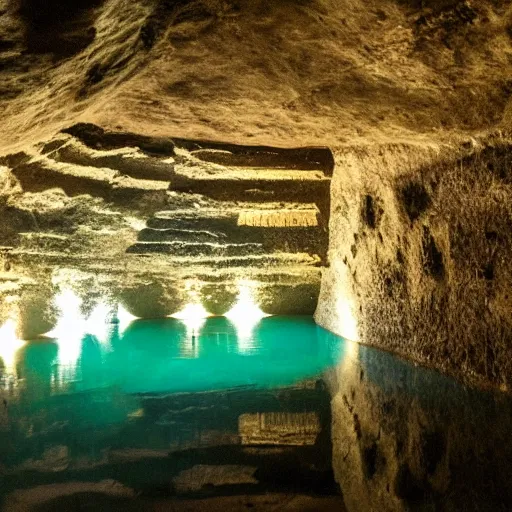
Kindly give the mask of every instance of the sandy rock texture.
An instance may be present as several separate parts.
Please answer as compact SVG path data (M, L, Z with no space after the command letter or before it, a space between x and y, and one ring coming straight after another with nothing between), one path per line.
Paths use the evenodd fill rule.
M428 148L405 145L389 145L376 148L344 150L337 153L337 167L332 186L332 205L329 270L325 273L317 319L323 325L350 338L357 338L364 343L380 347L482 383L489 382L508 390L512 381L510 361L512 342L511 261L512 194L510 168L510 142L507 138L494 137L482 140L471 139L464 145L449 151L434 145Z
M52 136L56 131L79 121L93 122L101 126L148 134L283 145L348 143L412 137L443 138L445 133L479 130L510 123L511 15L510 2L503 0L430 0L424 1L340 0L145 0L137 3L126 0L52 0L43 4L35 0L1 1L0 6L0 78L1 146L6 152Z
M90 124L78 124L24 151L0 157L2 193L0 207L0 323L10 318L17 322L18 335L27 340L52 330L58 315L54 302L66 289L81 299L85 316L101 302L120 307L139 318L159 318L177 313L190 305L201 306L210 314L225 314L243 300L257 304L265 314L313 314L318 300L322 267L326 265L331 174L333 166L332 153L326 148L285 149L210 143L185 139L158 138L124 132L111 132Z

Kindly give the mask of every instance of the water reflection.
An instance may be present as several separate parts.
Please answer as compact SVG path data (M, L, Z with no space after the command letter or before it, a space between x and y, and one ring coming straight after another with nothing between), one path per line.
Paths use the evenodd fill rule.
M239 417L239 431L242 444L247 446L262 445L270 446L275 445L281 446L286 445L307 445L314 446L322 430L322 426L317 412L308 412L296 413L298 412L272 413L266 413L244 414Z
M96 479L99 467L104 478L126 479L122 474L125 463L135 464L133 478L151 485L154 479L165 478L195 464L233 464L250 455L252 462L272 469L281 456L298 471L330 475L329 396L324 386L318 384L324 371L337 363L342 351L341 339L327 339L311 318L265 317L251 330L249 351L245 340L241 345L236 326L226 317L210 317L193 335L185 322L173 318L133 321L123 332L115 322L104 339L88 333L82 335L78 343L75 334L27 343L18 353L18 385L15 392L1 391L5 406L0 403L0 461L8 476L4 483L10 491L24 485L26 471L44 475L59 474L58 480L77 479L77 471L82 472L81 479ZM167 456L168 451L186 453L178 462L154 467L147 463ZM245 454L238 450L242 444L253 451L262 445L262 451ZM286 452L267 451L267 445L286 448ZM43 482L54 481L52 476L40 476ZM269 481L275 478L267 468Z
M258 326L261 319L268 316L261 310L254 300L254 294L255 284L248 281L242 281L238 283L238 294L236 302L226 316L236 327L237 331L238 345L241 353L249 353L258 348L252 344L255 338L253 333L254 329Z
M348 511L443 510L512 510L512 440L512 397L470 388L436 372L414 366L387 353L348 342L316 326L310 317L269 317L260 319L251 329L243 330L227 317L211 317L192 330L186 321L170 318L158 320L136 320L125 327L117 323L109 324L105 335L83 332L77 341L76 333L28 343L6 358L16 370L15 383L0 389L7 406L0 405L0 460L9 490L24 486L24 471L41 474L41 481L53 481L51 475L58 471L58 479L94 481L110 477L124 484L150 486L198 465L243 464L259 466L258 476L267 475L270 482L293 473L298 468L311 479L310 467L330 469L332 460Z
M242 386L272 387L290 385L298 381L318 375L337 360L342 343L338 338L326 341L319 329L310 318L267 317L240 337L236 324L224 317L212 317L204 320L202 325L192 330L186 321L169 318L157 320L138 320L133 322L121 333L118 324L111 324L108 332L103 339L88 333L62 334L46 342L40 341L30 346L33 351L44 351L47 344L54 345L55 359L51 362L53 370L50 385L53 392L66 392L115 386L127 393L144 392L177 392L204 391Z
M510 436L512 425L512 397L499 392L484 391L466 386L435 371L415 366L388 353L346 342L343 360L338 367L336 382L332 382L333 446L334 468L349 511L370 510L388 511L425 510L504 511L512 510L512 443Z
M13 385L17 378L17 369L16 365L18 353L24 342L18 339L16 332L16 322L10 318L0 329L0 387L8 387Z

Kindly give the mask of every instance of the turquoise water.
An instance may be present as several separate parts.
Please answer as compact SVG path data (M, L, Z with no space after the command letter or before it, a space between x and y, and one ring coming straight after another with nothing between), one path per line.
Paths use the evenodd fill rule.
M72 334L57 340L41 340L28 343L18 351L14 370L7 373L4 365L1 396L7 402L3 408L0 402L0 461L7 467L34 469L58 464L55 453L64 455L66 467L74 467L81 459L96 464L106 449L168 449L172 446L186 446L199 436L215 437L220 432L238 436L238 418L243 414L294 410L300 412L313 411L322 406L319 397L311 395L306 382L315 382L342 357L343 341L319 327L308 317L267 317L252 327L245 325L237 326L224 317L212 317L193 326L176 319L137 320L121 332L118 325L111 325L106 336L86 335L78 338ZM273 390L299 388L298 399L276 399Z
M450 510L512 510L511 432L512 402L510 395L467 387L446 376L375 349L347 342L319 327L308 317L268 317L255 324L213 318L192 323L173 319L135 321L124 328L118 324L100 326L95 336L70 332L59 338L29 342L13 354L4 346L0 352L0 510L11 510L9 503L23 498L34 504L32 492L39 492L40 499L77 493L109 492L114 482L132 490L135 496L201 496L277 492L336 493L331 464L335 459L338 471L349 470L363 453L372 482L389 477L400 483L396 489L415 511L420 501L430 511L445 499ZM253 469L257 483L233 485L230 475L241 467ZM440 478L449 467L445 495L431 489L433 478ZM48 510L73 510L57 500ZM364 492L379 493L379 489L362 483ZM222 485L209 482L214 468ZM342 488L344 496L360 488ZM185 481L192 485L184 490L178 486ZM84 506L83 510L98 510L102 507Z
M319 327L308 317L265 317L248 332L241 333L234 324L224 317L207 318L202 325L193 329L177 319L145 320L134 321L122 334L115 325L104 341L88 334L78 341L63 339L30 343L19 351L17 365L17 375L24 383L24 392L31 393L47 389L49 394L63 392L71 393L115 386L121 393L174 392L189 392L218 390L241 386L253 386L261 388L284 386L321 374L324 369L335 364L341 356L342 342Z

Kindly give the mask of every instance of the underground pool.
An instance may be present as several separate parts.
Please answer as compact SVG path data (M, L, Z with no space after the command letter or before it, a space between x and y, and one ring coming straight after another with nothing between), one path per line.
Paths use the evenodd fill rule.
M29 342L10 348L4 343L0 364L0 511L92 510L276 510L297 511L376 510L476 510L473 505L485 505L481 510L505 510L512 501L508 466L512 456L510 433L512 403L508 395L469 387L429 369L418 367L388 353L349 342L317 326L311 317L268 316L255 323L237 322L224 317L186 320L171 318L111 323L100 334L66 333Z
M193 496L216 495L216 488L237 492L276 491L315 493L325 497L337 495L331 468L329 395L323 377L336 365L343 351L343 340L317 326L311 317L265 317L252 327L234 323L223 316L191 321L172 319L135 320L123 329L118 323L111 324L103 336L65 334L58 338L28 342L18 350L9 368L4 364L1 378L3 403L0 414L0 458L4 472L2 493L10 510L14 502L30 500L30 488L42 489L43 501L59 492L55 486L78 481L82 493L91 493L90 483L111 480L120 483L115 492L136 492L146 496L163 495Z

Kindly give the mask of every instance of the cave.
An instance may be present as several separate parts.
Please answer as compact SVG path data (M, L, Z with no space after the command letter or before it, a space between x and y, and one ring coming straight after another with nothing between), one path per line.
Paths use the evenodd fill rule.
M0 446L0 511L105 510L261 510L366 512L383 511L504 511L512 509L512 393L512 10L508 0L160 0L0 1Z

